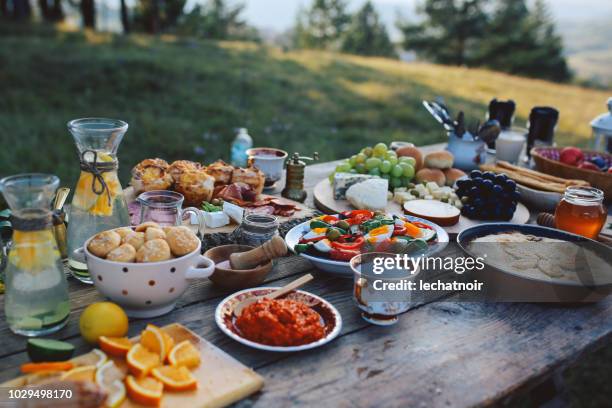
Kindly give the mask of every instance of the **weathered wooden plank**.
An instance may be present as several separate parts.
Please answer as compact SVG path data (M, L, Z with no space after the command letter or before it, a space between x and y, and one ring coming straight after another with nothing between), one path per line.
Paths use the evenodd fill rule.
M83 308L93 302L105 300L93 286L77 283L70 279L73 289L70 293L71 311L67 326L48 338L63 339L68 339L79 334L78 319ZM189 289L182 297L176 307L180 308L192 304L213 299L219 300L234 291L215 287L208 279L193 281ZM265 283L269 284L285 277L307 272L311 270L312 266L307 260L297 257L287 257L278 260L276 265L267 277ZM26 342L23 337L13 334L8 327L6 319L2 318L0 322L0 336L3 340L3 346L0 350L0 357L24 350ZM4 299L1 299L2 309ZM2 362L0 359L0 368Z
M590 347L609 340L612 336L612 298L598 304L573 308L528 304L432 303L406 313L395 327L368 327L341 338L326 348L292 356L258 370L267 380L262 393L246 401L242 405L271 406L390 406L468 406L494 403L527 383L533 384L559 366Z

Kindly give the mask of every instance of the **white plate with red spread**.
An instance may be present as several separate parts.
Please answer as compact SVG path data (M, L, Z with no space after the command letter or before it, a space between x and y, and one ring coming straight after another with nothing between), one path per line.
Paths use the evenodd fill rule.
M424 256L432 256L445 248L449 241L449 235L442 227L430 221L417 217L406 215L395 217L407 222L414 223L422 226L427 233L425 239L427 243L427 247L417 254L423 253ZM350 267L350 260L344 261L332 259L312 253L299 253L299 255L311 261L317 269L352 279L353 273ZM311 220L298 225L293 228L286 234L285 239L288 248L296 254L295 247L303 237L311 231L310 223L322 217L316 217ZM380 248L375 250L364 250L362 247L362 252L395 252L391 250L381 250ZM331 215L331 217L338 217L338 215ZM387 214L386 217L394 217Z
M253 296L263 296L275 290L280 289L280 287L259 287L243 290L235 293L222 300L217 307L215 313L215 320L217 325L226 335L239 342L250 347L261 350L279 352L293 352L311 349L322 346L328 343L338 336L342 327L342 319L340 314L336 308L330 303L322 298L311 293L300 290L295 290L280 298L293 300L304 304L310 307L319 317L324 333L322 337L317 340L305 344L288 346L269 345L247 339L239 329L236 323L237 318L233 312L236 305L242 301ZM248 313L248 306L242 313Z

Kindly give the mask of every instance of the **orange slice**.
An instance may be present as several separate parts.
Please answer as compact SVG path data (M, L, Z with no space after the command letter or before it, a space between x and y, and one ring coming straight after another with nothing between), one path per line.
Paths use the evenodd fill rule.
M167 359L167 358L173 348L175 344L174 339L164 331L162 329L162 331L164 338L165 348L167 352L166 361Z
M164 384L164 390L175 391L184 391L196 389L198 385L197 380L187 368L183 366L163 366L152 369L152 375Z
M189 368L196 367L200 364L200 353L192 343L188 340L184 340L173 347L168 357L169 364L176 366L184 366Z
M142 345L150 351L157 353L160 357L160 361L164 361L166 357L169 350L166 347L166 343L163 331L159 327L149 324L144 331L141 332L140 343Z
M114 337L100 336L99 340L99 345L102 350L108 354L120 357L125 357L132 346L131 341L126 337Z
M150 351L140 344L135 344L127 354L127 358L126 358L130 372L138 377L145 376L154 368L160 365L160 359L158 354Z
M115 364L111 359L102 365L97 371L95 375L95 381L107 394L107 398L105 403L105 407L110 408L115 408L122 404L126 396L126 389L123 382L124 374Z
M130 399L140 404L150 406L158 406L160 405L163 392L163 384L155 378L149 377L144 377L137 380L134 376L128 375L126 379L126 383L127 393Z
M93 365L89 365L87 366L82 366L74 368L69 371L65 372L59 379L63 381L65 380L76 381L83 381L94 382L97 367Z

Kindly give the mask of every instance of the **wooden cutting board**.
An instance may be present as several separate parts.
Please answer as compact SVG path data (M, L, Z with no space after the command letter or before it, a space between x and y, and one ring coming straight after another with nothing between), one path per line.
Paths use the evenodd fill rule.
M308 217L313 217L316 210L308 207L303 204L283 197L282 200L286 201L296 206L298 209L292 216L288 217L280 216L276 216L280 224L297 219L300 219ZM206 228L205 231L200 231L205 234L222 233L232 233L238 226L238 224L232 221L231 223L225 226L217 228ZM136 196L132 187L131 186L124 189L124 194L127 202L130 203L136 200ZM264 194L260 194L261 198L272 197L271 195Z
M314 202L318 209L327 214L334 214L355 209L347 200L335 200L333 194L333 189L329 180L326 178L316 185L314 189ZM458 234L465 229L480 224L485 223L488 221L473 220L461 215L458 223L452 226L443 227L446 232L450 235L454 235ZM528 223L530 214L528 209L522 203L518 203L517 208L510 223L523 224ZM395 202L389 201L387 205L386 212L390 214L403 215L404 213L402 206Z
M180 324L176 323L161 328L173 338L176 344L184 340L189 340L199 349L201 356L201 364L191 372L198 380L198 389L194 391L182 392L164 392L161 407L170 408L188 407L193 408L208 408L223 407L238 401L258 391L263 387L264 381L262 377L221 350ZM28 384L36 384L33 375L25 375L1 384L2 387L22 387ZM120 405L120 408L134 408L142 406L127 399ZM123 359L117 359L113 358L120 369L127 371L126 364ZM77 365L79 361L87 359L87 354L72 359Z

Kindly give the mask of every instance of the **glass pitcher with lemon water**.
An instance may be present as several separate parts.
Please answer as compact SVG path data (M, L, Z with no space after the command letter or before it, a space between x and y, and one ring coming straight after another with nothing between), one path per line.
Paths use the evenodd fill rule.
M0 182L0 189L12 212L11 221L13 228L12 242L5 273L5 313L8 324L12 331L18 334L29 336L45 335L61 329L67 322L70 309L68 295L67 283L53 230L53 215L51 211L51 203L59 183L58 177L45 174L23 174L3 178Z
M101 118L86 118L73 120L68 123L68 128L74 139L78 150L81 171L70 207L67 232L68 248L68 262L74 277L85 283L92 283L87 267L82 256L74 251L82 247L87 239L99 232L106 230L129 225L129 215L127 205L117 172L118 168L117 151L119 145L128 128L128 124L120 120Z

